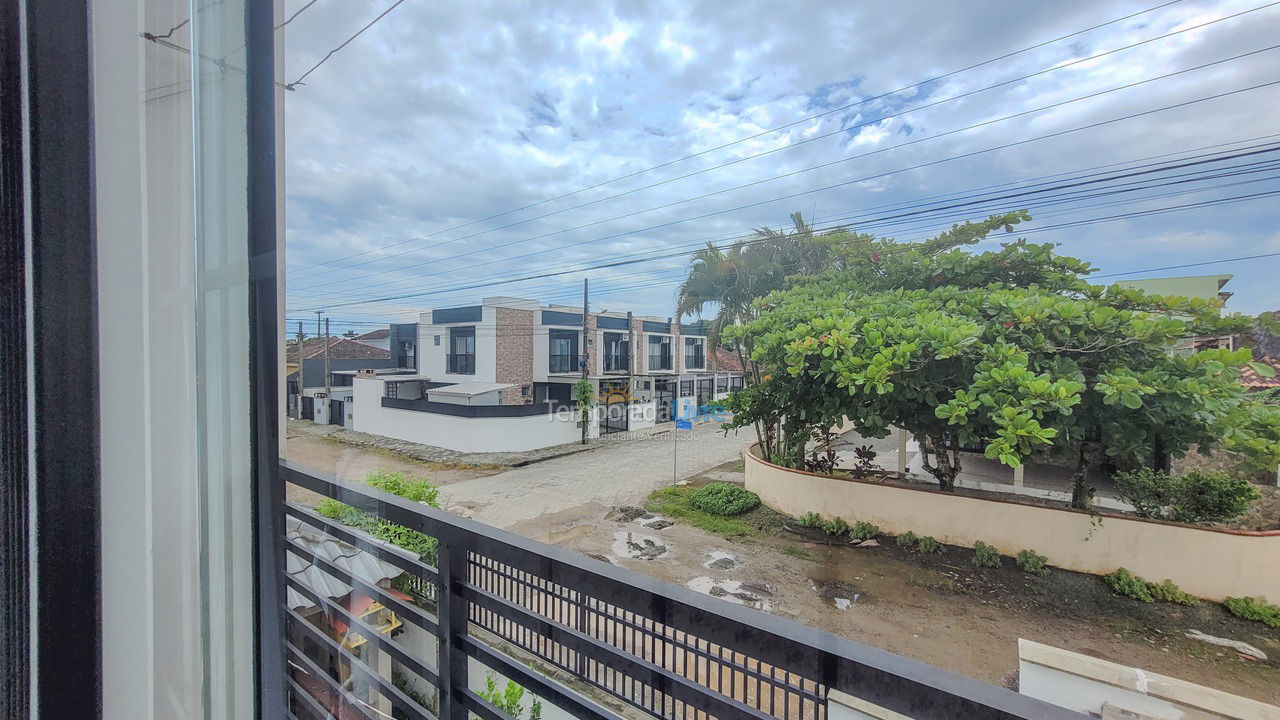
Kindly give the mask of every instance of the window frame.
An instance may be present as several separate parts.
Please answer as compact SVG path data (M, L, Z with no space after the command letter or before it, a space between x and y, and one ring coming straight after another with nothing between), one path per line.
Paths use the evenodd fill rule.
M476 375L476 326L457 326L449 328L449 342L446 355L446 374ZM464 347L469 346L466 351L460 353L456 351L459 340L471 342L464 343Z
M648 358L650 371L669 371L674 369L673 357L671 352L672 336L660 334L649 334L648 339ZM654 353L654 347L658 347L658 354ZM653 362L657 359L657 363Z
M701 370L706 368L705 342L705 338L699 337L685 337L684 350L684 360L686 369L694 369ZM692 362L691 357L696 358L697 362ZM690 356L691 349L695 352Z
M549 374L567 374L581 371L580 362L580 331L563 329L549 329L548 334L548 346L547 365ZM558 343L568 343L568 353L559 353L555 352Z

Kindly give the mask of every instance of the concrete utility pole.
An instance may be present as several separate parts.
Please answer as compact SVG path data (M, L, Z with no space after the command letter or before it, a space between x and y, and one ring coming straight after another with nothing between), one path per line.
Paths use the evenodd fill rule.
M590 364L588 320L589 305L588 298L588 279L584 278L583 285L582 334L581 376L583 381L588 381ZM581 407L584 401L580 399L580 406L579 410L581 421L581 444L586 445L588 434L588 415L585 409Z
M329 318L325 318L325 337L324 360L324 379L326 398L326 402L330 399L331 391L330 356L330 334L329 329L330 327Z
M305 388L303 353L305 338L303 330L303 324L300 319L298 322L297 341L298 367L298 382L299 392L296 400L295 415L298 419L302 417L302 393Z

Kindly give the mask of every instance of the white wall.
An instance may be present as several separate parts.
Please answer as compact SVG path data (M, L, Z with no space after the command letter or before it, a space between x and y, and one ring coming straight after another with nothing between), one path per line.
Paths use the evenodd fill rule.
M474 323L428 324L429 314L420 315L417 355L418 372L438 382L496 382L496 308L485 305L482 309L481 321ZM455 374L447 372L447 356L449 349L449 328L475 326L476 348L475 374ZM441 337L440 345L436 347L434 338L437 334Z
M518 452L574 442L580 439L580 430L568 412L562 417L542 414L528 417L468 418L433 413L382 407L383 383L380 379L356 378L353 430L464 452ZM598 436L598 422L592 420L589 426L589 437Z
M652 402L646 403L637 403L629 406L629 419L628 430L636 430L652 427L656 425L656 403Z

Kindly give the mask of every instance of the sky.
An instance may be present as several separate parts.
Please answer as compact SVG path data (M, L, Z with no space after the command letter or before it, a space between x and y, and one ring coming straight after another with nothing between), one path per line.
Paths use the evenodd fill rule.
M514 2L405 0L285 94L287 317L293 322L323 308L336 331L411 321L424 309L470 304L496 294L581 306L583 278L590 280L592 308L670 317L687 255L600 269L590 265L688 251L707 241L728 242L761 227L785 228L796 211L823 227L840 225L901 240L918 240L997 211L1027 208L1035 219L978 246L983 250L1018 237L1052 244L1099 267L1097 283L1123 278L1231 273L1229 310L1252 314L1280 307L1280 194L1280 151L1280 83L1279 67L1280 3L1196 1L1033 3L870 3L714 1ZM386 9L394 0L317 0L276 34L285 47L284 82L292 82ZM1219 161L1125 180L1127 193L1098 193L1101 184L889 219L929 202L1051 186L1080 176L1205 157L1217 153ZM1186 268L1113 275L1270 253L1274 256ZM307 5L307 0L286 0L285 18ZM560 275L509 282L550 271Z

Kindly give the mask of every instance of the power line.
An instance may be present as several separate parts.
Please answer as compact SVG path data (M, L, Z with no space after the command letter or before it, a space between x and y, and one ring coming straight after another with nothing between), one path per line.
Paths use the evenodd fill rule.
M1280 194L1280 190L1193 203L1151 210L1137 211L1092 220L1078 221L1024 231L1023 235L1090 224L1140 217L1194 208L1208 207L1231 202L1238 202L1268 197ZM651 261L656 257L600 264L580 269L530 275L515 279L479 283L453 289L464 290L503 285L530 279L536 279L610 267L615 267ZM328 308L345 307L421 297L440 294L440 290L395 295L327 305ZM667 257L672 257L692 253L678 252Z
M1087 183L1112 182L1128 177L1157 172L1167 172L1174 169L1213 162L1220 162L1261 152L1274 152L1279 146L1272 144L1262 144L1203 156L1193 156L1163 163L1153 163L1111 172L1080 175L1055 184L1043 183L1028 183L1026 187L1040 186L1039 190L1016 193L1010 197L1023 196L1029 192L1042 193L1053 192L1085 183L1087 178L1095 178ZM886 226L885 217L869 217L863 213L877 209L873 207L850 214L831 216L830 220L837 220L843 224L853 224L861 228ZM939 199L925 198L914 201L881 206L893 208L898 212L924 207L944 201ZM977 201L965 204L969 206L989 204L995 197L978 193L958 198ZM704 240L682 245L695 251L704 247ZM753 237L753 234L738 234L721 239L727 241ZM652 252L646 251L627 253L608 259L619 259ZM345 296L350 297L351 293L328 295L329 300ZM1042 199L1035 202L1037 207L1043 206L1046 202ZM937 212L940 208L934 207L929 211ZM578 266L567 266L577 271Z
M423 248L411 249L340 267L331 268L298 277L305 279L427 250L536 221L564 213L613 200L780 152L794 149L818 141L845 134L853 130L871 126L916 112L959 100L1036 77L1096 60L1103 57L1206 27L1280 4L1272 2L1260 6L1108 50L1090 56L1052 65L1030 73L972 90L901 110L790 143L784 146L770 149L617 193L531 217L449 239ZM393 247L401 242L355 254L332 262L345 260ZM447 232L442 230L422 238L411 239L410 242Z
M1271 171L1280 168L1275 160L1258 163L1251 163L1148 180L1118 184L1113 187L1084 192L1070 189L1076 182L1043 189L1040 193L1068 189L1068 191L1023 203L1009 203L1010 196L985 197L964 205L968 208L965 217L1009 211L1021 206L1033 211L1037 220L1087 209L1144 201L1278 179L1280 176L1266 177L1123 200L1079 206L1056 212L1044 213L1041 209L1057 205L1076 203L1080 201L1172 186ZM907 212L853 223L858 231L879 230L902 224L922 214L938 216L929 225L909 229L908 232L934 228L933 224L955 206L938 206L918 212ZM608 279L614 281L628 277L652 277L651 271L614 277ZM858 215L831 217L846 225ZM687 255L700 251L704 245L697 243L692 251L680 254ZM581 268L573 267L571 273L581 272ZM945 224L935 228L939 230L949 227ZM1121 179L1124 174L1107 180ZM670 253L663 257L670 257L676 254ZM1279 145L1270 151L1280 150Z
M1022 140L1005 143L984 149L956 155L907 167L875 174L834 184L711 212L658 224L639 229L599 237L501 259L505 262L522 259L541 254L608 240L637 235L646 232L755 207L771 203L856 184L930 166L972 157L992 152L1099 127L1119 122L1226 97L1280 84L1280 80L1277 80L1169 105L1075 127ZM399 272L432 263L436 263L475 253L473 252L433 260L397 269ZM989 121L950 131L943 134L953 134L1010 118L1017 115ZM452 269L451 272L458 272L472 268L491 265L492 261ZM526 238L525 240L516 241L485 249L493 250L539 238ZM617 219L658 208L650 208L646 210L630 213L609 220ZM1079 101L1084 97L1053 104L1054 106ZM896 145L875 152L883 152L902 146ZM1051 106L1017 114L1021 115L1051 107ZM679 204L687 201L678 201L661 207ZM735 189L732 188L707 195L707 196ZM932 139L943 135L935 135L921 140ZM1109 92L1126 87L1122 86L1105 92ZM1152 78L1141 82L1149 82L1157 78ZM1214 63L1227 62L1223 60ZM1187 72L1189 69L1178 72Z
M286 89L292 91L299 85L313 72L321 66L337 53L386 16L397 7L402 4L405 0L396 0L393 4L341 44L331 50L318 62L305 72L296 81L284 85Z

